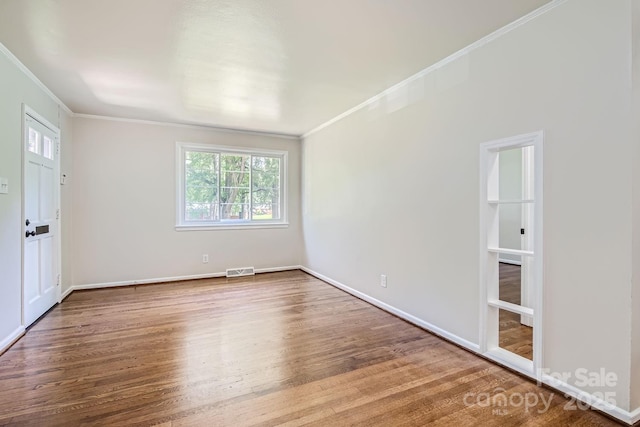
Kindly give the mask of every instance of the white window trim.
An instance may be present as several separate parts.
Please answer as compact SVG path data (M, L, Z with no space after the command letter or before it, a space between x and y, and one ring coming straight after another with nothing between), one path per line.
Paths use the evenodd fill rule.
M288 152L278 150L256 149L241 147L181 142L176 142L176 223L175 230L180 231L235 230L285 228L289 227L288 218ZM185 166L184 161L185 152L191 150L213 152L226 152L231 153L271 156L277 156L282 158L281 169L281 188L282 194L281 219L272 221L266 220L255 221L205 222L197 223L184 221L185 196L184 187Z

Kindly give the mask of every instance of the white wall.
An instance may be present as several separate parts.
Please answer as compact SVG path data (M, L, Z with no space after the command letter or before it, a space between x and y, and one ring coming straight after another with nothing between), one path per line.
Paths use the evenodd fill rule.
M634 184L633 197L634 201L633 212L633 247L632 251L633 269L632 314L632 330L631 337L632 341L631 368L631 394L632 408L640 408L640 131L637 130L635 134L636 147L635 151L634 170ZM640 90L635 89L636 106L640 97ZM640 83L640 78L636 78L634 81ZM636 76L640 77L640 73L636 72ZM640 113L640 107L635 110ZM636 117L640 116L638 113Z
M61 247L62 252L61 265L61 292L64 294L73 284L73 241L72 237L73 209L73 180L67 179L65 185L61 185ZM64 143L61 149L61 156L60 173L68 176L72 176L73 166L73 119L68 113L60 116L60 122L62 138Z
M640 0L633 0L633 93L635 126L633 138L633 142L635 149L633 165L633 246L632 250L633 268L632 321L631 388L631 408L640 408L640 118Z
M21 71L4 53L0 51L0 176L9 178L9 194L0 194L0 344L2 344L22 327L22 289L21 280L22 262L21 251L23 238L22 233L22 123L22 103L28 105L50 122L59 126L62 132L61 149L63 154L62 163L67 161L65 151L72 141L68 131L69 118L63 110L59 111L58 104ZM70 188L68 192L62 194L64 204ZM63 229L68 225L63 222ZM67 243L63 236L63 244ZM5 345L0 345L1 350Z
M383 101L363 109L304 139L303 158L303 207L305 250L304 266L474 343L478 343L479 295L479 143L544 129L544 230L545 254L544 365L556 372L575 372L576 367L596 371L603 367L618 374L618 384L612 388L583 387L587 392L614 391L619 408L629 410L630 370L631 197L630 76L630 0L571 0L386 97ZM388 288L379 287L379 274L388 274Z
M299 266L301 249L300 201L300 144L299 140L215 131L211 129L113 121L76 117L74 121L73 174L70 178L74 184L73 207L73 273L75 285L95 284L197 275L224 272L227 268L253 266L257 268ZM175 231L176 200L175 141L284 150L289 151L289 227L285 229ZM209 253L210 262L203 265L201 256Z

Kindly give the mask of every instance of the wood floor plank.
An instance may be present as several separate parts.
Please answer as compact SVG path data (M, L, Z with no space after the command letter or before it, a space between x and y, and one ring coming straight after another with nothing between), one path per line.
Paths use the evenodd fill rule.
M435 425L615 425L613 421L594 411L565 411L566 398L555 394L297 270L236 279L225 278L75 292L27 332L28 333L0 358L0 425L70 426L93 425L229 426L316 425L410 426ZM551 407L496 406L499 399L531 393L550 399ZM480 399L484 394L496 402Z

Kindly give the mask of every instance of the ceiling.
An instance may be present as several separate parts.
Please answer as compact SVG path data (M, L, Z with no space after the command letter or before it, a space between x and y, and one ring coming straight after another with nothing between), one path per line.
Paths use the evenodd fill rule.
M308 131L469 44L550 1L548 0L165 0L1 0L0 5L0 41L75 113L205 125L299 135Z

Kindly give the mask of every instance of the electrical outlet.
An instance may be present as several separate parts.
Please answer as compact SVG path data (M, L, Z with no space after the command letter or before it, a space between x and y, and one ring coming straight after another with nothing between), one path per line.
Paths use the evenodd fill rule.
M209 262L209 255L207 254L203 254L202 257L202 263L206 263L205 264Z
M387 287L387 276L384 274L383 273L380 277L380 285L385 288Z

